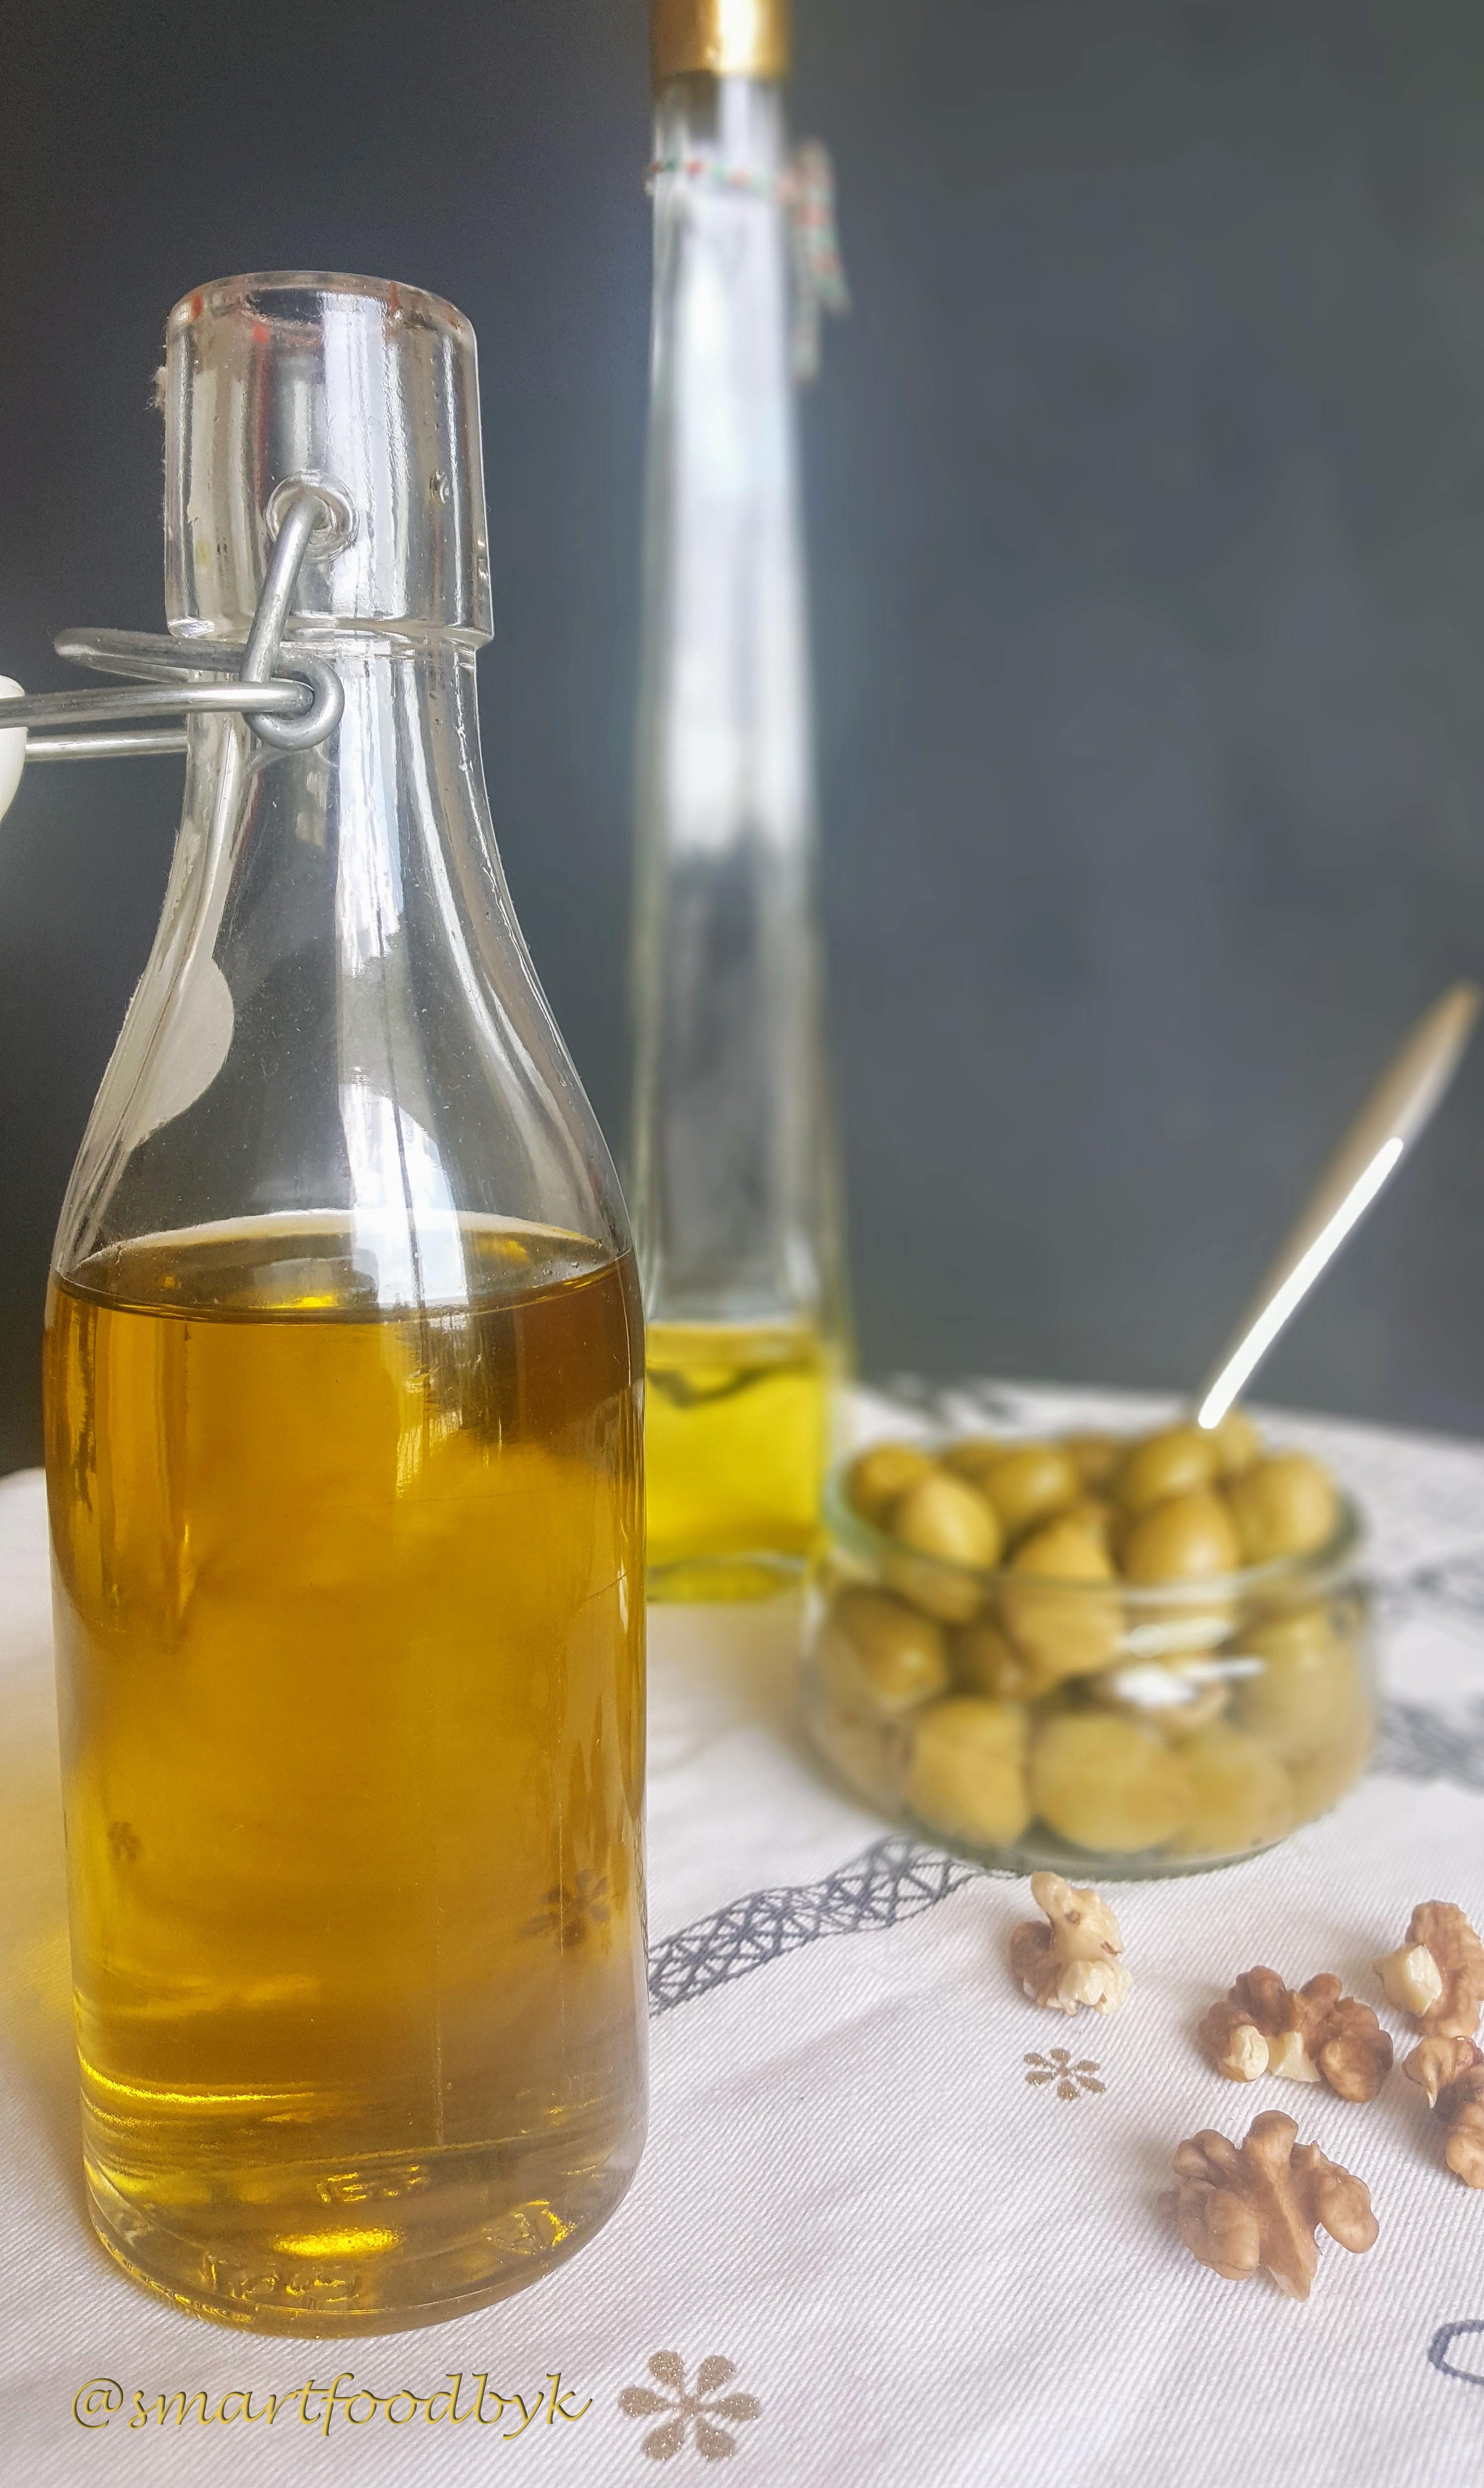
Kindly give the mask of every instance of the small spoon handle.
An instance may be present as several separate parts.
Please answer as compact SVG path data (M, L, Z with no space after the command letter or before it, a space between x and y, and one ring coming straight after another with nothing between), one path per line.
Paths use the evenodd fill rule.
M1481 1004L1481 987L1466 982L1450 987L1413 1029L1342 1140L1278 1253L1244 1320L1205 1380L1196 1399L1196 1424L1215 1428L1427 1123L1449 1086L1472 1031Z

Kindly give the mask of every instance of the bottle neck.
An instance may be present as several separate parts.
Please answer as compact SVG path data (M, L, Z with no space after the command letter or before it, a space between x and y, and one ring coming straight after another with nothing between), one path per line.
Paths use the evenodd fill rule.
M827 1323L837 1259L813 882L813 800L804 580L790 353L784 119L778 86L751 77L674 78L658 105L653 390L647 489L634 959L635 1054L631 1192L648 1313L654 1320Z
M628 1240L611 1173L530 963L498 861L482 779L473 653L443 633L419 641L370 629L314 639L344 686L344 716L327 743L303 752L267 750L242 721L209 718L192 722L182 826L161 928L89 1126L59 1232L58 1268L70 1268L100 1241L245 1217L335 1213L375 1264L378 1301L402 1306L459 1299L464 1221L493 1220L555 1230L611 1253Z
M655 105L656 165L662 168L672 161L703 161L713 169L722 167L763 183L775 180L784 170L787 144L783 91L777 80L750 75L695 73L673 76L659 89Z
M344 695L342 721L326 743L301 752L268 753L237 722L208 718L193 726L180 864L192 871L203 912L193 936L214 944L221 911L231 902L249 855L256 878L272 878L280 905L295 884L315 890L310 920L334 937L348 968L364 967L398 944L411 880L439 889L455 864L477 854L498 878L499 866L483 806L473 653L443 635L409 636L368 628L330 636L314 630L301 636L338 675ZM203 829L205 850L192 866L191 827Z
M470 1008L518 1020L518 1048L554 1038L505 883L484 789L474 653L444 633L414 639L389 631L370 629L313 641L342 681L345 710L333 737L321 749L266 756L240 726L209 721L201 741L199 796L188 783L184 820L210 819L197 882L200 914L191 940L217 948L246 888L263 894L265 949L276 948L280 924L296 918L303 944L318 942L332 989L342 1078L401 1094L414 1110L424 1069L406 1034L418 1019L432 978L450 1025Z
M807 842L812 807L805 605L790 340L788 217L781 190L787 153L782 93L776 83L753 78L693 76L670 80L656 107L655 282L640 740L640 815L645 831L675 851L717 854L751 836L787 851Z

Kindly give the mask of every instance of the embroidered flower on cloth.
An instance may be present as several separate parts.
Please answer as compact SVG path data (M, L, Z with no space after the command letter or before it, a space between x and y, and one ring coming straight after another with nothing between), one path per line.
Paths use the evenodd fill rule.
M1047 2055L1033 2052L1025 2054L1024 2061L1029 2069L1024 2078L1027 2084L1036 2085L1054 2082L1057 2096L1064 2100L1074 2100L1083 2093L1100 2094L1106 2091L1106 2083L1096 2078L1100 2070L1097 2060L1084 2059L1074 2062L1067 2049L1054 2049Z
M672 2414L641 2439L641 2451L652 2460L667 2460L683 2449L693 2423L696 2448L708 2461L728 2458L738 2450L736 2439L715 2421L739 2422L758 2417L762 2408L756 2397L746 2392L724 2394L722 2389L738 2372L733 2361L716 2354L701 2360L693 2390L686 2390L685 2363L676 2352L660 2351L648 2360L649 2373L669 2390L660 2392L643 2385L626 2388L619 2396L619 2409L630 2417L650 2417L664 2412Z

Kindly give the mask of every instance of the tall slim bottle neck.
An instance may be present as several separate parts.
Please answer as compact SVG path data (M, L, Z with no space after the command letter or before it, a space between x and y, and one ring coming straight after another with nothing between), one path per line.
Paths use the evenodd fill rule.
M807 838L811 807L805 615L789 334L787 217L779 188L787 151L781 89L767 79L694 76L670 80L657 104L656 264L646 631L646 695L640 808L651 827L681 848L716 850L751 833L785 847Z
M636 1046L632 1195L648 1314L658 1320L829 1323L837 1259L813 882L814 813L805 594L789 327L789 234L781 185L786 139L780 88L765 77L686 75L670 80L658 102L653 383L646 521L634 974Z
M686 74L668 79L656 98L655 118L658 161L664 164L673 146L688 156L722 161L734 170L765 175L781 170L785 141L783 90L776 80L742 75Z

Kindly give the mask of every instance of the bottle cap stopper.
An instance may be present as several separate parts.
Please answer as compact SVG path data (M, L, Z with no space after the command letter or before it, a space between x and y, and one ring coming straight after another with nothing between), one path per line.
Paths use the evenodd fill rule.
M789 0L654 0L652 27L653 74L657 89L675 76L690 73L749 76L775 81L787 75L790 63Z

